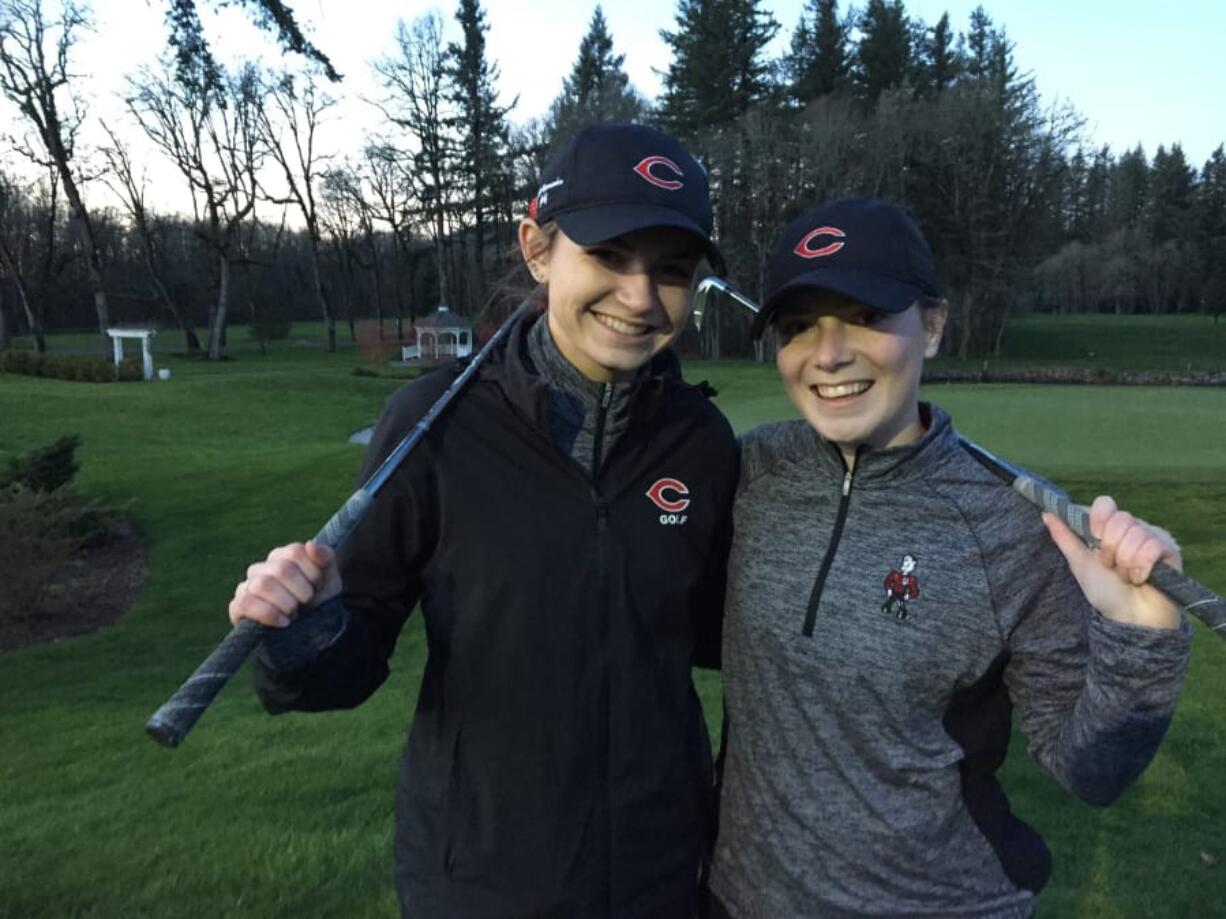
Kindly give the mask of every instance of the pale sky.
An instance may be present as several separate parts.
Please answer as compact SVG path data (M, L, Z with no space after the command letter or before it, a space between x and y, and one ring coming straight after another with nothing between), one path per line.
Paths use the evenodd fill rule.
M997 26L1004 26L1016 46L1016 63L1034 75L1044 102L1069 101L1086 119L1090 145L1109 144L1118 153L1140 142L1151 157L1159 144L1181 143L1191 164L1198 169L1217 145L1226 140L1226 69L1221 62L1226 25L1226 1L1189 0L1176 4L1115 0L1110 5L1072 0L1031 0L1015 3L985 1L983 5ZM300 21L346 79L329 90L342 98L325 142L335 153L358 152L363 131L377 128L380 116L361 99L379 95L368 62L392 52L396 19L410 20L432 9L440 11L450 38L458 39L453 6L422 0L292 0ZM519 97L513 121L543 115L571 67L595 4L536 0L484 0L488 23L487 52L501 69L500 87L505 101ZM95 31L84 38L74 59L76 72L87 77L91 116L101 115L124 134L139 135L118 101L125 77L165 49L164 0L93 0ZM674 28L675 1L669 0L607 0L604 7L617 52L624 53L631 81L650 98L661 88L658 70L667 69L668 51L657 32ZM275 65L281 56L272 38L258 30L240 9L205 16L211 42L224 62L246 55ZM908 14L932 25L947 10L956 31L964 30L977 0L913 0L905 4ZM784 49L805 0L766 0L781 25L775 51ZM147 150L136 157L146 160L159 199L170 201L164 190L175 185L175 176ZM0 103L0 136L17 117L7 103Z

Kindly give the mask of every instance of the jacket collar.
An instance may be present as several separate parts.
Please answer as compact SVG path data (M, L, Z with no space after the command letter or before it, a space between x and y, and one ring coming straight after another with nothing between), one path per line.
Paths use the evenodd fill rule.
M950 452L957 447L957 436L950 417L944 410L932 403L921 402L919 406L922 421L926 423L926 430L919 439L908 444L885 448L875 448L863 445L859 448L853 478L857 487L889 487L899 483L928 475L948 459ZM841 451L837 445L824 439L806 424L811 433L817 465L825 473L842 478L847 470Z

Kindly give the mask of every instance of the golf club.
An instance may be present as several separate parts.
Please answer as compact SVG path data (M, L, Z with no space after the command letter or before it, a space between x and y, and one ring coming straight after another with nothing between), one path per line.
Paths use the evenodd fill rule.
M755 314L760 313L760 306L752 300L741 293L721 278L714 274L708 274L700 279L694 288L692 302L692 314L697 331L701 331L707 306L715 292L722 293L730 297Z
M1058 516L1093 549L1098 542L1090 533L1088 512L1072 502L1066 494L1034 478L972 442L960 437L961 444L977 461L1037 507ZM1226 601L1193 578L1159 561L1153 568L1147 581L1186 611L1200 619L1211 631L1226 639ZM708 275L695 286L693 311L699 324L715 292L723 293L755 314L762 312L760 306L720 278Z
M266 628L252 620L242 619L192 674L148 720L145 730L161 745L172 748L180 744L203 712L260 641ZM514 323L529 307L526 302L510 315L406 436L399 442L369 479L357 489L314 537L314 541L335 550L343 544L368 511L378 493L403 461L422 439L434 422L472 378L491 352L506 335Z

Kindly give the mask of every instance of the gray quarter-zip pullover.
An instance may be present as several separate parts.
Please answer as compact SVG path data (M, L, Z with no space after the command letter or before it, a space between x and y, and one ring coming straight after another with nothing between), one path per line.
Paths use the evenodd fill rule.
M1014 816L995 775L1006 753L1013 709L1032 757L1062 785L1091 803L1110 803L1146 768L1167 729L1186 669L1190 630L1153 630L1112 622L1089 607L1033 507L980 466L962 447L946 413L924 406L929 428L921 440L900 448L862 451L850 475L839 452L802 421L765 425L744 436L725 618L722 662L730 725L711 889L735 919L777 919L909 916L1026 917L1050 872L1050 856L1035 831Z

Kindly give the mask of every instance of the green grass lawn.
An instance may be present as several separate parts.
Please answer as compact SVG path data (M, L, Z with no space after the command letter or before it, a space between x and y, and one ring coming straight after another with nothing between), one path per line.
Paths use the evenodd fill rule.
M400 640L389 683L358 711L271 719L262 713L244 674L219 699L181 749L164 751L143 735L144 720L226 631L225 605L247 562L278 542L313 533L349 493L362 453L345 438L373 421L396 380L354 377L352 352L330 355L287 345L215 366L167 357L175 378L167 384L87 385L0 375L0 458L73 432L83 435L81 489L130 506L151 547L151 574L139 603L123 622L98 634L0 656L0 917L7 919L132 919L136 917L390 917L397 915L391 880L392 785L424 660L424 636L416 616ZM1043 916L1093 917L1206 916L1220 913L1226 892L1226 704L1222 697L1226 645L1199 629L1192 668L1175 723L1156 763L1120 804L1102 811L1072 801L1031 765L1017 743L1005 772L1016 812L1039 826L1056 854L1055 877L1043 901ZM1001 454L1069 486L1078 499L1109 489L1131 508L1173 529L1185 546L1188 569L1219 591L1226 591L1226 390L1000 386L933 386L925 393L952 411L963 432ZM738 429L790 414L771 367L730 362L690 365L691 378L707 378L720 389L719 403ZM718 677L705 673L700 686L713 725L718 717Z

